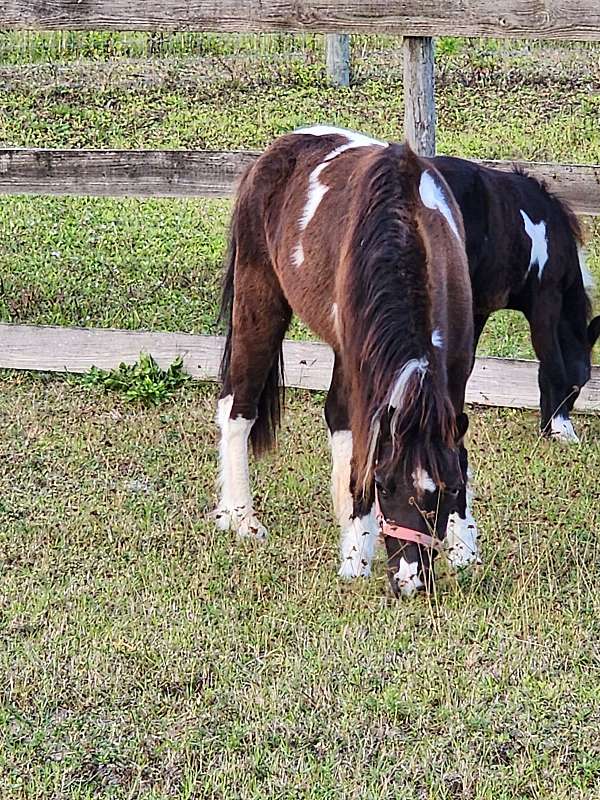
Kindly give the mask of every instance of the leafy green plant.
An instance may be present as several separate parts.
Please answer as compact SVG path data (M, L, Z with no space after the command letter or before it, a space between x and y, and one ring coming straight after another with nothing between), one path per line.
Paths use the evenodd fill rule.
M171 398L175 392L190 380L190 376L184 372L182 357L178 357L166 370L162 369L150 354L142 354L138 362L131 365L122 362L118 368L108 371L93 367L84 377L84 384L103 387L105 390L123 393L127 401L139 401L147 405L157 406Z

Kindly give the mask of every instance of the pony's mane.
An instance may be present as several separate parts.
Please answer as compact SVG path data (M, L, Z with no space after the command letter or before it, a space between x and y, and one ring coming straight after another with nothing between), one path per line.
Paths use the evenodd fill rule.
M344 309L341 318L344 349L353 366L352 375L354 458L357 480L366 499L372 495L374 464L380 432L388 427L393 443L392 453L381 469L402 469L409 475L425 462L434 480L439 479L443 446L453 444L455 423L454 412L447 394L445 373L441 375L442 364L431 342L432 324L426 252L416 219L418 188L425 167L407 146L394 145L374 153L353 187L354 200L349 217L349 232L344 253L345 275Z

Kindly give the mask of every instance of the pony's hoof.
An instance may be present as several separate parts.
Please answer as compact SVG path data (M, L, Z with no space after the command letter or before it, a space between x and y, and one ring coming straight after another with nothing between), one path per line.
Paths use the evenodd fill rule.
M350 556L342 562L338 571L339 577L346 580L353 580L359 578L368 578L371 573L371 567L366 559L357 559L352 556Z
M478 533L475 521L468 511L465 519L461 518L456 514L450 515L444 545L444 550L449 566L453 572L458 572L475 565L482 564L477 539Z
M218 528L223 531L229 531L233 526L233 514L227 509L219 506L213 513L212 515Z
M580 442L579 438L575 432L571 420L560 417L553 417L551 425L550 438L563 444L579 444Z
M419 566L417 562L408 562L401 556L398 571L391 577L392 589L396 597L400 597L409 598L424 590L425 585L418 574Z
M254 514L252 514L245 517L238 526L237 533L239 539L254 539L260 541L265 541L267 537L267 529L262 525Z

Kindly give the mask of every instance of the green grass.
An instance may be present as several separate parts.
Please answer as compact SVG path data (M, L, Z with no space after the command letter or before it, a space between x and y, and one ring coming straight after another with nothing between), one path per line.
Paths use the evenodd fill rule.
M596 796L600 773L597 724L600 707L596 673L600 609L594 585L599 561L600 504L593 480L600 467L600 419L577 419L584 444L572 450L537 441L535 415L504 410L473 411L470 450L477 477L476 514L483 532L484 571L470 579L440 581L437 598L400 603L389 599L381 554L372 580L346 586L337 579L337 535L330 506L327 445L319 396L292 391L279 451L252 470L260 512L272 535L265 546L242 544L212 528L215 471L214 388L188 386L172 403L150 410L72 381L6 373L0 376L0 498L1 617L0 776L3 798L349 798L588 798Z
M292 391L279 451L252 469L259 514L272 534L264 547L241 543L215 531L209 513L215 502L215 388L188 383L165 405L148 409L78 380L0 372L0 783L2 800L229 798L451 800L571 800L597 797L600 780L598 650L600 608L594 580L598 570L600 418L576 418L582 446L564 449L537 439L534 413L473 409L469 451L477 474L475 511L483 534L484 569L469 578L439 580L437 596L405 603L390 600L381 554L372 580L347 586L337 579L337 536L330 506L327 446L320 395ZM82 34L0 36L0 141L9 146L260 148L278 133L310 120L330 121L397 139L402 117L400 50L391 39L354 39L355 86L347 92L326 87L319 37L260 39L260 59L254 53L256 38ZM229 202L9 197L0 199L0 320L214 332ZM478 156L600 162L598 47L442 40L438 62L439 146L449 153ZM525 326L512 314L500 314L486 333L481 350L504 356L531 353ZM591 228L590 267L600 277L599 223Z

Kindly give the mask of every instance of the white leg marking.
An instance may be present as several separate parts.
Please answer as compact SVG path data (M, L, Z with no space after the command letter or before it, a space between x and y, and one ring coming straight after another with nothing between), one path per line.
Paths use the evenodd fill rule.
M551 434L552 438L563 443L576 444L580 441L576 433L570 420L561 415L552 418L551 427Z
M371 571L371 567L378 531L377 521L372 510L367 516L352 519L342 532L340 549L341 561L339 574L342 578L349 579L360 577L368 577Z
M460 570L474 563L482 564L477 540L478 534L477 526L471 511L471 505L473 494L471 487L471 472L469 468L466 492L467 499L465 517L461 518L457 512L450 514L444 541L444 546L447 559L451 567L455 570Z
M218 402L217 422L221 430L221 436L219 448L220 464L219 480L220 492L220 500L215 514L217 525L221 530L233 529L242 537L251 537L262 539L266 537L266 531L253 512L249 481L247 442L254 421L239 416L235 419L230 418L234 395L229 395Z
M457 225L450 208L444 190L441 185L437 183L432 173L426 170L422 174L420 182L419 191L423 203L427 208L438 210L443 216L456 237L460 241L460 237Z
M423 582L417 575L419 566L417 562L408 562L401 556L399 563L399 567L398 572L394 574L393 578L396 582L400 594L404 597L409 597L415 594L418 590L424 586Z
M352 452L352 432L347 430L335 431L330 437L330 442L332 458L332 482L331 489L335 515L342 529L348 526L352 515L353 503L350 491L350 476Z
M544 268L548 259L548 244L546 232L546 225L544 221L534 224L524 210L519 210L524 222L525 230L532 243L531 249L530 262L527 274L536 263L538 267L538 279L541 281Z

